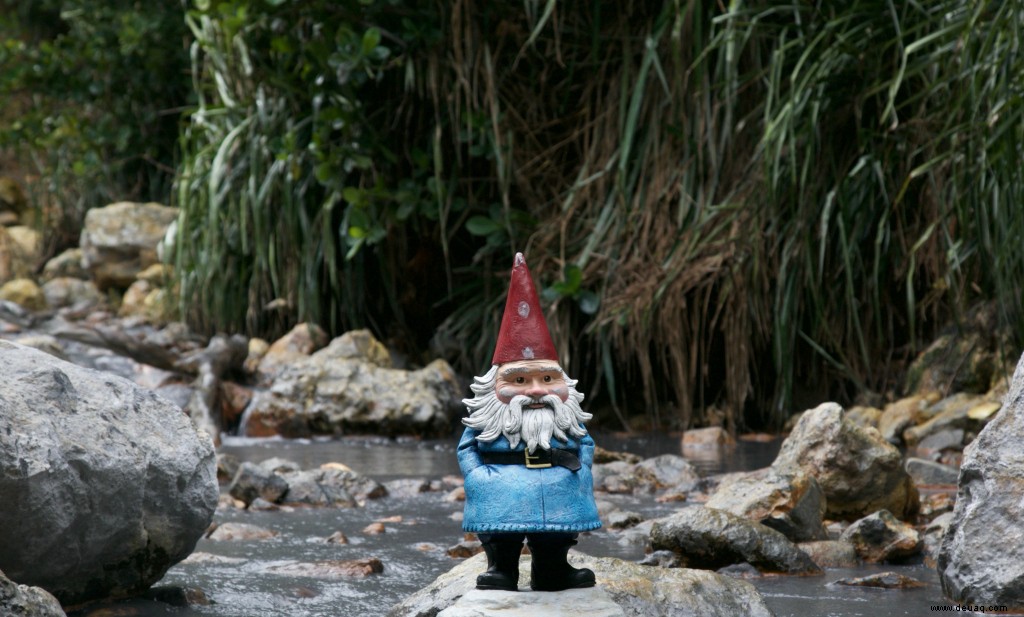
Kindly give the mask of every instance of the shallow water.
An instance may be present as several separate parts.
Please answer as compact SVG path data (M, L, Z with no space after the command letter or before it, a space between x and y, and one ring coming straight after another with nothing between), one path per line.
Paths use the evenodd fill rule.
M172 615L178 617L336 617L383 614L399 600L420 589L457 564L445 551L463 538L459 523L453 516L463 505L445 500L445 492L431 492L408 498L384 498L353 509L300 509L290 512L217 511L215 522L247 522L271 529L279 535L268 540L218 542L202 538L191 558L173 567L158 586L199 588L213 603L207 606L175 607L156 601L137 600L70 613L71 617ZM934 570L921 566L885 566L830 570L824 577L764 577L751 580L777 617L814 615L838 617L927 614L931 605L944 604ZM275 456L293 460L306 469L335 460L382 482L400 478L438 478L459 473L455 455L455 440L432 441L368 439L318 440L254 440L227 438L222 450L244 460L258 462ZM706 474L760 468L772 462L779 443L742 443L724 456L711 453L690 460ZM639 560L644 555L643 543L627 541L621 533L602 530L581 536L578 549L589 554ZM378 558L384 565L383 574L357 578L327 578L305 575L302 569L315 561ZM832 581L888 570L900 572L928 584L922 590L890 591L830 585ZM680 452L678 438L663 435L637 438L595 435L598 444L608 449L629 451L645 456ZM660 504L649 496L599 496L604 500L648 518L663 516L686 504ZM362 530L373 521L401 516L400 522L385 522L386 534L365 535ZM351 540L347 545L328 544L324 539L340 530Z

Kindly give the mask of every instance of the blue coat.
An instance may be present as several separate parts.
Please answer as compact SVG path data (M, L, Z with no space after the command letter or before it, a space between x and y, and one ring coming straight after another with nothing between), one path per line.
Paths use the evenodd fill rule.
M579 449L582 468L575 472L560 466L532 470L522 465L497 464L493 465L482 464L479 452L484 451L522 451L526 448L522 442L513 450L504 435L489 443L477 443L478 430L466 428L458 447L458 459L465 481L466 498L463 525L465 531L481 533L508 532L583 532L601 527L593 494L592 464L595 444L589 434L580 440L570 439L567 444L552 439L552 447Z

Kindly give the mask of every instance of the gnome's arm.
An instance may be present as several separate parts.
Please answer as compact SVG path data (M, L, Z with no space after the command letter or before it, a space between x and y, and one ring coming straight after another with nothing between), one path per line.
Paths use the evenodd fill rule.
M476 438L479 434L479 431L466 427L457 449L457 455L460 468L464 478L468 476L471 471L483 465L478 451Z
M590 435L588 434L580 439L580 462L588 468L592 468L595 448L595 443Z

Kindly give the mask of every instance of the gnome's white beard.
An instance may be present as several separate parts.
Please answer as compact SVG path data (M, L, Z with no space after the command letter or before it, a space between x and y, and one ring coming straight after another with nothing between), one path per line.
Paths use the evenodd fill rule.
M582 424L591 419L592 415L583 411L579 405L585 396L573 387L577 382L566 377L568 396L564 402L556 395L550 394L538 399L523 395L516 395L507 405L497 398L495 387L498 366L494 366L486 375L477 377L471 388L476 395L472 398L463 400L471 414L462 420L465 425L481 432L476 438L481 442L491 442L504 435L513 449L523 440L531 454L538 446L547 450L551 448L550 442L552 437L566 443L570 437L580 438L587 434ZM533 404L545 404L543 408L532 409L523 407Z

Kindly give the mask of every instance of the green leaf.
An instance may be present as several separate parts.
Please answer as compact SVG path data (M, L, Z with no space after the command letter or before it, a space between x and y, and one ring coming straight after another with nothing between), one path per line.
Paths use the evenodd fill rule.
M471 234L479 236L488 236L500 232L502 228L499 223L489 218L479 215L468 218L466 224L466 228Z
M379 29L375 28L369 28L364 34L362 41L362 54L365 56L370 56L373 51L377 48L381 40L381 33Z
M361 205L364 200L364 191L355 187L345 187L342 191L342 196L345 201L353 205Z
M348 234L351 238L360 239L366 238L367 234L366 230L364 228L355 226L350 226L348 229Z

